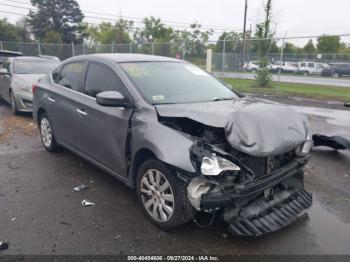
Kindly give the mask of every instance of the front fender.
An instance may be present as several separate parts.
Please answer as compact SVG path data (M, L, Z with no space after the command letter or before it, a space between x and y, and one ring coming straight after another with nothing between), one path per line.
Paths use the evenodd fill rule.
M138 114L136 112L132 123L131 140L131 145L132 159L139 150L143 149L147 149L153 152L158 159L166 163L188 172L195 173L195 169L190 158L190 149L194 142L190 136L184 133L179 132L158 122L157 113L149 111L150 112Z

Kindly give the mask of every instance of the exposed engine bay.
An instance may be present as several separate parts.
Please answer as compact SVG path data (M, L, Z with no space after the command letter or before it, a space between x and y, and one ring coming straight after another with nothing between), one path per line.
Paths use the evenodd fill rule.
M233 148L226 139L225 129L206 125L185 117L159 117L159 121L163 124L193 137L195 141L190 151L191 161L199 175L192 179L188 186L188 193L189 201L196 210L212 213L223 209L222 218L229 226L229 230L233 235L254 236L261 235L275 231L294 221L303 211L312 205L312 195L304 190L303 175L303 168L308 160L308 155L302 153L304 145L300 145L293 150L287 151L277 155L263 156L253 156ZM216 165L217 168L206 169L206 167Z

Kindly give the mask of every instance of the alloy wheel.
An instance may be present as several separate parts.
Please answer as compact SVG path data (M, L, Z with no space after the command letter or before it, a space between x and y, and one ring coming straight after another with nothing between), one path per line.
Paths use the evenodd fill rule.
M51 146L52 142L52 131L51 126L49 120L45 117L43 117L40 122L40 126L41 136L44 146L48 148Z
M154 169L148 169L144 174L141 180L140 186L140 190L142 202L146 210L150 216L154 219L159 222L167 222L172 216L174 212L174 195L173 190L169 182L163 173L158 170Z

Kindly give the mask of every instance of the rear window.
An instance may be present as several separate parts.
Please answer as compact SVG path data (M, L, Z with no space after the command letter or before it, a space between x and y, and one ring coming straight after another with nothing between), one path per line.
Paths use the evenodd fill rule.
M25 59L27 60L14 60L13 67L15 75L16 74L46 74L48 73L56 67L59 63L58 61L46 59L37 59L29 60Z

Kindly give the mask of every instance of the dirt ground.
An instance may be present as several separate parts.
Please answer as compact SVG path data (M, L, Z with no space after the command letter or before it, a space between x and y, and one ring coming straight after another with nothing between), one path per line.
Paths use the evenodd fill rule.
M280 231L260 238L240 238L229 236L224 225L218 221L211 227L202 229L191 223L173 232L163 232L149 222L144 215L134 192L112 177L75 155L65 150L52 154L45 151L41 146L36 127L29 115L13 116L6 105L0 103L0 241L9 240L10 248L4 251L0 251L0 255L6 254L84 255L153 254L196 254L200 255L263 254L350 254L350 152L338 152L323 148L314 150L306 171L306 187L314 194L314 203L311 209L295 223ZM350 111L348 121L335 121L339 112L328 109L334 116L324 116L316 114L308 115L313 132L338 133L350 137ZM88 185L89 189L78 193L72 192L72 188L82 184ZM82 207L81 202L84 198L97 204L91 207Z

